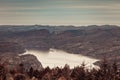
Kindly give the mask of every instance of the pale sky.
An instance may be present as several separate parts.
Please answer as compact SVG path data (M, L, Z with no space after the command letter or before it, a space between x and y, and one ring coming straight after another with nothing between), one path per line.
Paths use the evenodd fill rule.
M109 24L116 25L120 25L120 0L0 0L0 25L29 25L33 24L50 25L100 25Z

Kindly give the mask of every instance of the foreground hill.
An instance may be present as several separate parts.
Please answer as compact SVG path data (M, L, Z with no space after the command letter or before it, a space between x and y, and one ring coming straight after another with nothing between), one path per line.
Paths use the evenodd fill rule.
M102 59L103 57L107 57L108 60L113 61L115 60L119 62L120 60L120 28L119 26L109 25L98 26L94 25L89 26L85 27L86 26L80 27L66 26L68 27L62 26L41 26L36 25L34 26L2 26L0 27L1 31L0 32L0 41L4 41L15 42L19 44L26 49L30 49L45 50L45 51L51 49L49 48L54 48L59 49L72 53L76 54L80 54L96 58ZM120 63L118 63L119 64L120 66Z
M22 63L24 66L24 67L26 70L31 68L32 67L35 69L41 70L42 69L42 65L41 64L37 59L35 56L31 55L23 55L21 54L25 52L25 48L20 45L20 44L13 42L9 42L1 41L0 44L0 64L4 64L8 69L9 70L13 69L17 66Z
M27 70L31 68L32 66L34 70L39 69L37 70L42 70L42 68L43 68L41 63L39 62L35 56L31 55L22 55L22 56L7 54L8 55L4 54L2 55L0 55L0 64L4 64L8 69L9 70L15 69L16 66L20 66L18 65L21 64L25 66L23 67Z

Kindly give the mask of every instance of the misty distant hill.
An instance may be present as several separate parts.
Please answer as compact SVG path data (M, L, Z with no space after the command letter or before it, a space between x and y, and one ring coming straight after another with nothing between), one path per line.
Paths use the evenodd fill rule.
M84 30L82 29L86 30L84 29L88 30L98 28L103 29L101 28L107 29L114 28L112 27L116 28L120 26L112 25L105 25L99 26L95 25L85 26L56 26L42 25L0 25L0 31L10 31L14 32L19 31L17 32L23 31L36 30L42 29L46 29L50 31L51 32L55 31L56 32L68 30L76 30L81 29Z

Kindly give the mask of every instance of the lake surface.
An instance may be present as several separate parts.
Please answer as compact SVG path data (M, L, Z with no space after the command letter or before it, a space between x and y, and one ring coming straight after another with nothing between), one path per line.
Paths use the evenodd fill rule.
M45 67L50 66L48 67L53 68L57 66L60 67L64 67L66 63L67 64L71 67L69 68L74 68L74 67L79 65L79 66L84 62L85 63L87 68L89 68L98 67L93 64L94 63L99 60L95 59L89 57L83 56L79 54L71 54L61 50L51 49L47 52L45 52L33 50L27 50L24 54L24 55L27 54L31 54L37 57L37 58L41 63L43 67Z

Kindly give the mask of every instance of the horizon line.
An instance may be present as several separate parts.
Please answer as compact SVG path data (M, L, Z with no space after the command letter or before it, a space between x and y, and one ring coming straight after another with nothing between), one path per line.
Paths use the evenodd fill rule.
M92 24L88 25L90 24L86 25L66 25L68 24L64 25L65 24L58 25L46 24L0 24L0 26L66 26L67 27L68 26L79 27L92 26L120 26L120 25L114 24Z

